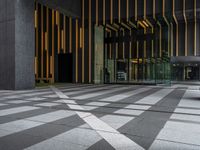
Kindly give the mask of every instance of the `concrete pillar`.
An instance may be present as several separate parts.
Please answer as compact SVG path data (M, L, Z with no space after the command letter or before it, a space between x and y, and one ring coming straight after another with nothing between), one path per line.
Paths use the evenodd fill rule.
M35 47L34 28L34 1L26 0L0 0L0 89L15 89L13 90L22 89L34 88L35 84L34 71L34 51Z

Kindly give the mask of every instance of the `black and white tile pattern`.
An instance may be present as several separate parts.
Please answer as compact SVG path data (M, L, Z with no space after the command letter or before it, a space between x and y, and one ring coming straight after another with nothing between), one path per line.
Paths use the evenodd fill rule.
M39 88L34 90L14 91L0 91L0 150L19 150L23 149L32 150L107 150L117 149L122 150L145 150L143 149L158 150L162 149L171 150L179 150L200 149L200 92L198 86L186 86L177 84L170 87L162 86L115 85L93 85L69 84L56 87L51 87Z

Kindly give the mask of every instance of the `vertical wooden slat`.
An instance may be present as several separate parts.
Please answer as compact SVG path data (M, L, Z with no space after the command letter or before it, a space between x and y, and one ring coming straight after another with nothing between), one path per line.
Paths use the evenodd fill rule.
M185 56L189 55L188 54L187 50L188 46L187 42L188 40L187 39L189 38L187 37L188 35L187 31L188 33L187 29L188 27L186 13L186 0L183 0L183 13L185 24Z
M72 19L73 18L69 17L69 52L72 53Z
M52 10L52 49L51 64L51 72L52 78L51 82L54 83L55 81L54 65L55 54L54 56L55 52L55 45L54 44L55 40L55 36L54 38L55 34L55 29L54 31L55 25L55 12L56 11Z
M44 41L44 38L43 25L44 27L43 23L44 19L43 21L44 17L43 14L44 16L43 11L43 6L41 6L41 79L43 80L44 75L44 71L43 73L44 69L43 62L44 64L43 58L44 54L43 56Z
M46 40L46 49L47 53L46 58L46 77L48 81L49 77L49 8L47 8L46 11L46 22L47 20L46 25L46 38L45 36Z
M85 67L84 64L85 66L85 43L83 42L85 42L84 38L85 40L85 32L84 34L85 30L85 9L84 4L85 6L85 0L82 0L82 83L86 82L85 81L85 69L84 71Z
M91 40L92 36L91 33L92 35L92 27L91 20L92 22L91 17L91 8L92 10L91 5L91 0L89 0L89 83L91 83L91 62L92 64L91 59L91 55L92 41L91 42L92 38Z
M38 3L36 3L35 18L35 34L36 38L35 45L36 43L35 48L36 48L35 55L36 56L35 59L35 68L36 80L38 80L38 47L39 49L38 44Z
M121 0L118 0L118 21L120 24L121 20Z
M197 54L197 11L196 8L197 10L196 5L196 0L194 0L194 56L198 55Z
M99 5L98 7L99 0L96 0L96 26L98 26L99 22L98 24L99 20L99 16L98 18L99 14L99 7L98 9Z
M77 45L79 45L78 40L79 31L78 26L78 19L76 19L76 84L78 81L78 50L79 46Z
M113 24L113 0L110 0L110 23Z
M58 41L57 46L58 50L58 54L60 54L60 49L61 45L60 47L61 42L60 38L61 38L60 23L60 14L57 10L56 13L57 11L56 16L56 22L58 30L58 34L57 41L58 39L57 43Z
M64 49L64 53L66 53L66 16L62 16L64 17L64 23L63 21L64 29L64 38L63 36L64 40L63 38Z

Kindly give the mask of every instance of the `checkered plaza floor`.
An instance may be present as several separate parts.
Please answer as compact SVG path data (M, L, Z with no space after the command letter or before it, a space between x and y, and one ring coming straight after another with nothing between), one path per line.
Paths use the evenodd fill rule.
M100 85L66 84L66 85L38 88L33 90L15 91L0 91L0 150L19 150L23 149L32 150L108 150L116 149L123 150L142 150L146 149L155 150L185 150L189 149L200 150L200 86L175 84L172 86L153 86L131 85Z

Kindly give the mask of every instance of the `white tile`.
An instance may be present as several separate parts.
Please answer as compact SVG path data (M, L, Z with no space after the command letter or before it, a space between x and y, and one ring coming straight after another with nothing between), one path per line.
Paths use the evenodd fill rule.
M22 94L22 96L32 96L41 95L48 94L52 94L52 91L47 91L43 92L34 92L26 94Z
M57 111L45 114L32 117L26 119L33 121L44 122L44 123L53 122L53 121L68 117L76 114L74 113L76 112L64 110L60 110L58 111Z
M200 110L200 101L189 99L182 99L179 104L178 106L180 107L184 107L189 108L187 107L192 108L199 108Z
M188 131L192 133L192 132L196 133L200 133L200 124L199 124L184 122L169 121L165 124L164 129L168 129L180 131L180 132L184 131Z
M91 106L82 106L84 109L88 111L93 110L98 108L99 107Z
M200 148L200 146L191 145L182 143L171 142L169 141L155 140L149 150L199 150Z
M73 97L73 99L77 99L81 100L84 99L91 98L106 94L118 91L125 89L131 88L129 87L124 87L122 88L116 88L112 89L111 87L111 89L98 92L86 94L79 96Z
M36 126L42 125L44 123L37 122L26 120L17 120L19 121L15 121L3 124L0 125L0 131L4 131L0 133L0 137L6 136L14 133L22 131L27 129L32 128Z
M176 108L174 112L179 113L193 114L200 114L200 110L194 109L188 109L180 108Z
M33 110L40 109L38 107L26 106L21 106L23 107L18 107L6 109L0 110L0 116L11 115L12 114L24 112Z
M112 102L116 102L120 100L122 100L135 95L149 90L149 88L141 88L131 91L125 93L119 94L105 98L98 100L101 101Z
M100 120L96 117L92 115L89 116L82 119L87 123L98 133L113 147L116 149L132 149L134 148L139 150L143 150L143 148L135 143L135 142L131 140L127 137L120 133L116 130L108 125L104 122Z
M6 99L17 99L22 97L24 96L18 95L13 95L4 97Z
M7 101L7 103L12 104L20 104L29 102L30 101L18 100L14 100L10 101Z
M98 100L100 101L113 102L117 102L117 101L125 99L129 97L128 95L116 95L114 96L102 99Z
M188 123L183 123L168 121L165 126L163 130L161 130L161 131L157 137L157 139L172 141L181 143L190 144L199 145L200 137L200 125Z
M8 104L4 104L0 103L0 106L6 106Z
M135 118L133 117L122 116L114 115L107 115L105 116L100 118L100 119L115 129L117 129L121 127L133 119Z
M104 106L109 104L111 103L99 102L89 102L91 103L87 103L87 105L100 106Z
M88 148L86 147L85 146L71 143L69 143L66 141L50 140L49 141L45 141L38 144L32 146L25 149L23 150L85 150Z
M15 121L10 122L2 124L0 124L0 128L1 134L0 132L0 137L6 136L17 132L21 132L21 131L25 130L42 125L46 123L52 122L60 119L68 117L73 115L75 114L69 111L59 110L61 111L57 111L45 114L32 117Z
M144 111L138 110L125 109L121 109L114 112L116 114L128 115L132 115L137 116L141 115Z
M61 105L57 103L49 103L47 102L45 103L36 104L35 106L39 106L46 107L51 107Z
M41 101L46 99L47 98L37 97L32 97L34 98L29 98L25 100L32 101Z
M103 93L101 92L97 93L99 92L95 93L93 93L81 95L82 96L73 97L73 99L79 99L80 100L94 97L101 95L103 95Z
M58 96L54 94L45 96L42 97L49 98L57 98Z
M199 122L200 124L200 116L193 115L189 115L177 114L173 114L171 117L171 119L179 120L184 121L190 121Z
M66 99L63 99L59 100L53 102L59 103L70 104L74 104L74 100Z
M200 108L200 100L198 100L200 97L200 91L198 90L199 91L195 90L187 90L184 95L178 106L181 107L187 107L196 108Z
M128 105L128 106L124 108L135 109L143 110L147 110L152 106L142 105L136 105L130 104L132 105Z
M27 149L31 150L35 148L40 149L41 149L47 145L54 145L55 143L56 147L54 146L53 147L57 149L57 147L60 149L64 149L66 146L67 144L69 147L67 148L68 150L71 145L72 150L73 149L79 148L83 149L83 146L85 150L86 149L91 145L101 140L101 138L98 133L93 130L87 125L88 126L84 125L77 128L75 128L64 133L58 135L52 138L32 146L28 148ZM79 145L78 147L76 146Z
M160 90L152 94L147 96L140 100L135 103L139 104L148 104L153 105L160 101L161 100L175 89L163 89L161 90Z

